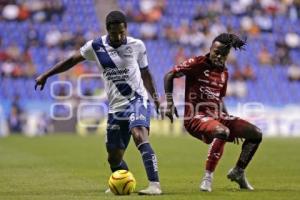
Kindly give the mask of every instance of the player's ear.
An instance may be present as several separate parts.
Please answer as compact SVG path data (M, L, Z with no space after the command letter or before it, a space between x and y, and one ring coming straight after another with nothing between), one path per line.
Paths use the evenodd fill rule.
M110 24L107 24L106 27L107 32L111 31L110 30Z

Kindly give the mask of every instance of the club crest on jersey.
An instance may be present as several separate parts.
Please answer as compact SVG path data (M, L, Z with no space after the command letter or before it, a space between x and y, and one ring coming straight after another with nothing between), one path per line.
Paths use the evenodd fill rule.
M123 55L125 57L132 58L133 57L132 53L133 53L132 47L128 46L125 48L125 51Z
M132 47L128 46L124 49L127 51L125 52L129 54L133 53L133 51Z

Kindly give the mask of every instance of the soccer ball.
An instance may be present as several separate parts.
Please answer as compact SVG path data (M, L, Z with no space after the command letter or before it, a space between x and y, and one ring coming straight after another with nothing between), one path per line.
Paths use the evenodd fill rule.
M112 175L110 177L108 182L110 190L116 195L128 195L134 191L136 186L136 181L132 173L126 170L119 170L112 173Z

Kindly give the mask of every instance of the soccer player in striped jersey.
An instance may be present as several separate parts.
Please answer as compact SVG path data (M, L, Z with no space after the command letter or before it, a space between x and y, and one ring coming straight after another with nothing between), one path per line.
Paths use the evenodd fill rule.
M146 49L144 43L140 40L127 36L127 26L126 17L121 11L112 11L106 17L106 26L108 34L87 42L84 46L71 57L58 63L46 72L36 78L36 83L35 88L40 85L42 90L48 78L53 75L66 71L76 65L76 64L85 60L96 62L105 83L105 88L109 102L109 110L107 128L106 146L108 154L108 160L112 172L123 169L128 170L127 163L123 160L123 156L132 135L136 146L141 154L149 182L149 186L145 189L138 192L142 195L158 195L162 193L159 180L157 161L156 155L151 146L148 138L150 122L150 105L147 90L154 101L157 113L159 113L160 104L156 93L156 89L148 65Z

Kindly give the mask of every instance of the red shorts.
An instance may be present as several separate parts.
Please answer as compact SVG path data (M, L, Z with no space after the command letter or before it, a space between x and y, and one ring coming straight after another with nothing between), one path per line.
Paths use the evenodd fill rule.
M251 135L253 132L258 130L258 128L254 125L240 118L227 115L218 119L215 119L209 116L203 114L199 114L190 119L185 121L184 125L187 131L193 136L199 139L208 144L209 144L213 141L214 137L213 136L213 132L217 129L221 128L226 129L228 128L230 132L229 136L228 141L231 142L236 138L243 138L247 139L252 137Z

